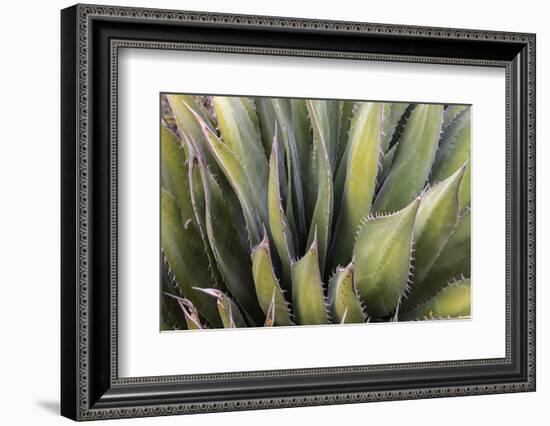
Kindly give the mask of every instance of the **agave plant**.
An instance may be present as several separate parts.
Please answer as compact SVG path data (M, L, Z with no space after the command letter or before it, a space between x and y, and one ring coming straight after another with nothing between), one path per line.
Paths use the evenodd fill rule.
M461 318L470 316L470 110L468 106L296 99L174 95L163 95L161 126L161 244L163 260L163 299L162 316L164 329L188 329L357 323L384 321Z

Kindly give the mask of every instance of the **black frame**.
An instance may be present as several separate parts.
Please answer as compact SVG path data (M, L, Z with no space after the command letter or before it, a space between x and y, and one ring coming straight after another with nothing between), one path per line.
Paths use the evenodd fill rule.
M61 161L62 222L61 345L61 414L76 420L283 407L525 391L535 391L535 35L531 34L343 22L85 5L76 5L61 12L62 126ZM506 68L507 227L506 267L507 285L507 349L505 358L441 362L217 374L213 375L118 378L117 365L117 269L117 215L116 121L117 115L117 51L124 47L143 48L209 50L226 52L327 57L355 60L375 60L492 66Z

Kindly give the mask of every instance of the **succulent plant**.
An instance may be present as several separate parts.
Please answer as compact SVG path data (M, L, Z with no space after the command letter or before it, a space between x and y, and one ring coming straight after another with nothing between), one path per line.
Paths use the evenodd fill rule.
M459 318L470 317L470 110L468 106L247 97L199 96L169 94L161 96L161 183L162 329L190 329L306 325Z

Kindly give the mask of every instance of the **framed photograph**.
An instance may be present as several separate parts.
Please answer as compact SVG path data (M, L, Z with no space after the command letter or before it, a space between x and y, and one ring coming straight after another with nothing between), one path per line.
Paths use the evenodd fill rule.
M530 391L535 391L535 34L516 33L86 5L77 5L61 11L62 87L62 306L61 413L74 420L132 417Z

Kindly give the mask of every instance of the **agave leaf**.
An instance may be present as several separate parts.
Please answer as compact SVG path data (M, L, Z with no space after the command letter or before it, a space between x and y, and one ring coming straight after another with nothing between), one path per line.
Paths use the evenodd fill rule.
M161 298L162 302L162 330L181 329L185 330L187 327L178 302L173 296L180 295L176 287L177 283L173 279L166 263L162 262L161 272L162 296Z
M316 325L328 323L328 319L323 291L323 286L319 267L316 239L303 257L292 265L292 304L296 320L299 325Z
M222 279L214 254L211 247L207 232L207 227L205 219L206 214L205 195L200 169L197 165L198 158L196 154L192 154L188 163L188 181L191 188L191 198L194 215L194 222L203 242L211 273L213 285L211 286L222 290L226 290L226 286ZM246 241L246 239L241 238L241 241Z
M262 142L266 156L270 155L272 148L272 143L275 135L276 117L274 108L270 98L254 97L254 102L258 119Z
M301 187L304 206L305 224L304 231L308 229L310 216L308 214L313 208L309 205L315 201L308 199L307 183L307 177L309 176L310 160L310 155L312 147L311 126L307 108L306 101L302 99L289 99L290 110L293 128L295 137L296 149L302 179L302 183Z
M185 320L185 326L178 329L190 329L188 330L202 329L204 328L201 322L200 317L198 311L190 300L183 298L167 293L165 293L166 297L172 300L178 305L179 311L183 313L183 317Z
M284 296L284 292L281 288L275 275L271 259L267 234L266 233L261 243L252 250L252 269L257 297L261 308L268 318L269 311L272 310L271 315L271 319L275 325L279 325L283 326L292 324L289 312L289 305Z
M205 110L191 95L165 95L173 112L179 135L184 143L191 144L195 150L200 152L213 170L214 174L218 172L217 163L210 154L205 143L201 126L194 117L194 114L198 115L200 118L208 127L213 128L214 125L209 114Z
M250 315L256 324L262 323L264 319L254 294L253 287L252 267L248 247L240 243L237 232L234 227L219 186L200 158L191 163L199 168L203 184L205 207L205 220L207 233L211 248L219 270L230 293L238 300L246 314Z
M280 98L271 99L277 120L277 124L281 130L281 136L286 154L288 178L287 176L288 194L286 212L290 225L297 235L299 243L305 238L306 232L305 204L301 166L294 129L292 121L292 115L289 100Z
M213 327L220 325L215 305L210 298L192 290L192 286L206 288L212 285L208 262L204 255L204 247L201 239L193 223L189 223L187 227L183 226L180 211L174 196L164 189L161 192L161 246L167 262L176 280L181 293L194 304Z
M229 297L219 290L215 289L211 289L195 288L195 290L215 298L219 315L224 328L238 328L247 327L247 324L236 303Z
M300 170L305 173L302 173L303 179L308 176L305 172L309 164L309 157L312 146L311 141L311 130L308 113L306 102L304 99L290 99L290 113L295 136L296 147L300 166Z
M384 117L383 122L383 136L381 144L382 150L385 154L390 148L390 144L396 133L397 128L400 121L403 115L409 106L409 103L388 103L383 103L383 113Z
M355 277L357 289L362 299L367 305L367 312L371 317L380 318L384 317L396 310L403 295L408 285L412 247L413 227L420 200L417 198L405 208L393 214L385 216L371 217L362 224L357 234L354 251L355 263Z
M195 120L200 124L208 149L217 162L234 191L241 205L249 240L250 246L258 244L261 240L261 221L255 203L247 177L242 165L238 159L225 143L218 138L215 133L199 115L190 109L193 114Z
M336 169L334 170L339 170L341 160L344 156L346 149L349 137L349 132L351 125L351 121L354 114L354 108L356 104L354 101L340 101L340 114L339 129L338 133L339 137L337 150L336 155Z
M402 309L407 309L406 307L416 305L418 301L415 296L416 290L421 288L424 280L455 228L458 218L458 191L464 171L464 166L454 174L431 188L423 195L415 223L414 232L415 247L414 274L414 279L411 293L403 303Z
M184 146L171 131L161 125L161 158L162 186L175 196L177 203L180 208L182 217L184 223L188 220L194 218L194 215L191 201L190 190L186 175L187 171L186 163L187 157Z
M335 273L330 279L328 287L328 300L333 321L339 323L363 323L366 319L360 299L355 287L354 280L354 266L351 262L346 268L338 268Z
M204 328L200 320L199 312L192 303L192 302L187 299L179 300L180 307L184 313L185 318L187 327L189 330L200 329Z
M247 241L248 237L242 208L239 200L232 188L232 184L228 181L218 165L218 162L210 150L208 141L203 132L203 126L212 129L214 125L209 113L204 109L200 103L195 100L193 96L185 95L168 95L167 98L169 100L175 115L178 127L178 131L182 139L182 143L185 147L188 159L196 153L202 157L210 170L217 179L224 194L230 213L243 241ZM164 175L164 164L161 169Z
M339 139L338 135L340 119L340 102L335 100L307 100L306 103L310 120L313 127L313 133L314 139L323 137L330 163L331 171L335 171L336 156ZM315 160L317 152L314 143L313 148L313 154L312 159ZM313 178L317 176L316 170L313 170ZM316 162L312 160L312 165L317 166Z
M470 107L463 105L449 105L445 110L442 127L443 132L451 122L466 110Z
M267 182L268 165L266 156L261 143L257 119L250 119L253 113L251 103L244 98L214 96L213 103L223 141L241 165L249 187L250 194L262 223L267 223L267 195L265 189Z
M256 133L261 136L260 131L259 124L259 120L256 111L255 102L254 104L253 100L245 97L238 97L238 98L242 103L247 113L250 120L255 128Z
M418 303L423 302L441 290L446 284L463 276L469 276L470 272L471 264L470 217L470 212L468 209L459 219L455 229L449 238L445 246L435 261L431 269L428 273L421 286L414 290L414 296Z
M170 106L167 98L165 94L161 94L160 99L160 113L161 123L171 131L174 133L177 133L177 126L175 120L174 115Z
M463 212L470 204L470 163L471 137L471 113L469 107L462 107L461 112L455 115L452 121L449 122L446 128L443 132L436 157L433 166L431 180L433 182L442 180L453 174L458 169L466 162L469 162L461 184L459 198L460 212Z
M422 320L438 319L467 318L471 316L471 285L469 277L450 284L444 288L438 293L430 299L408 312L400 316L399 320L404 321L417 319Z
M381 186L388 174L391 169L395 155L399 144L396 143L384 154L381 167L379 171L379 178L377 179L377 183L379 187Z
M383 103L362 103L353 118L349 134L348 149L346 160L346 175L339 218L337 224L337 237L334 244L334 265L343 265L350 261L352 253L355 234L362 219L369 214L376 185L376 179L381 150L380 146L382 135L382 121Z
M281 261L283 283L286 289L290 290L290 270L291 260L295 255L295 248L291 233L283 207L280 191L279 170L280 168L278 154L278 143L276 139L273 143L269 166L268 197L268 204L269 222L271 234Z
M276 308L275 301L275 293L273 293L272 299L266 314L266 319L264 323L264 327L272 327L275 325L276 315L276 311L275 313Z
M307 246L311 246L315 239L317 242L320 273L324 275L326 257L331 233L333 208L333 183L331 162L327 146L327 132L323 130L323 124L319 119L318 108L309 99L307 102L313 127L314 138L313 142L316 155L316 167L318 188L315 199L316 201L310 227Z
M417 105L407 122L399 140L399 145L394 157L392 167L381 187L374 203L374 211L381 212L389 212L402 209L420 194L428 178L434 159L439 139L442 119L443 105Z

